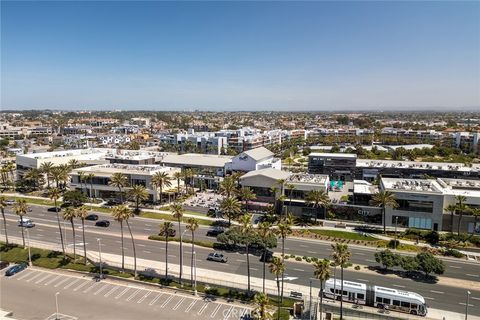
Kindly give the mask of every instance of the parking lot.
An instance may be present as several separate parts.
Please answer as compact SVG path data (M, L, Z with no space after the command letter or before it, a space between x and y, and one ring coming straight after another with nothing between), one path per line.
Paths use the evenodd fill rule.
M52 292L59 292L59 296L72 296L78 302L83 301L89 305L94 304L101 306L115 306L119 314L117 318L121 318L122 309L142 310L148 313L142 317L149 318L149 312L166 315L165 319L183 319L187 318L200 319L241 319L250 313L250 307L221 301L214 301L201 297L196 297L187 294L140 284L135 284L107 279L100 281L96 281L90 277L71 274L57 273L50 271L29 268L11 277L2 276L1 285L8 293L8 288L17 284L31 288L31 291L41 294L45 290ZM68 312L62 309L62 319L84 319L92 317L83 311L74 309ZM6 303L6 291L2 289L2 308L14 311ZM48 313L39 319L51 319L52 313Z

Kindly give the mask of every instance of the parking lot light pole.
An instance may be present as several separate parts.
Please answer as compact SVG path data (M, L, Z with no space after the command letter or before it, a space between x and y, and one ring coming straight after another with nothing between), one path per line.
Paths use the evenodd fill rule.
M97 238L99 254L99 279L103 279L102 260L101 253L101 239L99 238Z
M55 295L56 312L55 316L55 320L60 320L59 315L58 299L58 296L60 292L56 292Z
M183 236L187 230L186 228L181 234L180 237L180 266L179 273L180 277L179 278L180 282L180 286L183 287L182 275L183 273Z
M395 237L394 246L394 250L396 250L397 246L397 230L398 220L398 216L396 216L395 219Z
M30 238L29 233L29 228L25 228L27 232L27 237L28 251L29 265L31 268L32 264L31 253Z
M196 263L196 253L197 252L193 251L193 257L194 273L194 295L197 296L197 281L196 274L197 276Z
M465 320L469 319L468 318L468 311L469 303L469 299L471 292L469 291L467 291L466 305L465 316Z

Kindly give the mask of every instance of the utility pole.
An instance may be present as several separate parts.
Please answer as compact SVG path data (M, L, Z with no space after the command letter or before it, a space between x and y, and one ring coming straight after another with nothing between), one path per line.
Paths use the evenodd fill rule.
M197 296L197 280L196 276L197 274L196 265L196 253L197 252L193 251L193 256L194 272L194 295Z
M469 299L471 292L469 291L467 291L466 307L465 314L465 320L469 319L468 318L468 311L469 303Z
M55 294L55 298L56 310L55 320L60 320L59 315L58 299L58 296L60 292L56 292Z
M29 232L29 228L25 228L27 232L28 249L29 266L31 267L32 265L31 252L30 239ZM24 228L23 225L22 227Z
M102 260L101 253L101 239L99 238L97 238L99 255L99 279L103 279Z
M395 251L397 248L397 230L398 220L398 216L396 216L395 219L395 234L394 249Z

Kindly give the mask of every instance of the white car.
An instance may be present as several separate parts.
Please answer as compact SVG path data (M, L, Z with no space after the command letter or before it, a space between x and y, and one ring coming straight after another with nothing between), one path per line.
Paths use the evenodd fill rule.
M221 253L213 252L215 253L211 253L207 256L207 260L218 262L226 263L228 260L228 258L222 254Z

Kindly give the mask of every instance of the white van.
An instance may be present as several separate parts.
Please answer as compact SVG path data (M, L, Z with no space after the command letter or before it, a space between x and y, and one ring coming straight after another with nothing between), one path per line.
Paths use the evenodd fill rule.
M23 222L22 224L22 219L19 219L18 222L18 226L22 227L31 228L35 226L35 225L31 219L27 218L23 218Z

